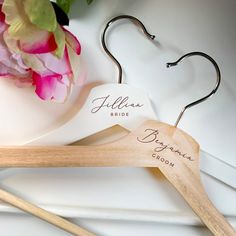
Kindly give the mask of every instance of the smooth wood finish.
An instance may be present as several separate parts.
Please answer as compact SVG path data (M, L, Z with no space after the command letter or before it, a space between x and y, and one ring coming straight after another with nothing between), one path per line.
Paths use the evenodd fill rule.
M1 189L0 190L0 198L1 200L10 204L18 208L35 216L56 226L57 227L62 229L72 234L72 235L81 236L95 236L95 234L91 233L88 231L70 222L65 219L47 211L34 205L7 192Z
M222 215L216 209L209 200L201 182L199 166L199 146L195 140L184 132L179 129L164 123L153 121L147 121L134 132L119 140L108 144L97 146L80 146L50 147L4 147L0 148L0 167L75 167L84 166L88 167L107 166L158 167L170 182L180 193L200 218L215 236L236 236L235 231Z

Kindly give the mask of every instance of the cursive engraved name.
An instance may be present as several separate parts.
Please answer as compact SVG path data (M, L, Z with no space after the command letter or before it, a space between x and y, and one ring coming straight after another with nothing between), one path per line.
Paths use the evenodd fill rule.
M157 145L154 150L155 153L160 153L164 151L164 150L168 150L173 153L175 153L180 157L184 158L190 161L194 161L194 159L186 153L181 152L179 149L174 147L169 144L167 144L160 140L159 135L159 131L154 129L146 129L145 132L146 134L147 132L146 136L145 136L141 138L137 137L137 140L142 143L153 143L153 142Z
M92 100L92 103L95 104L95 108L94 106L91 111L92 113L96 113L102 109L105 108L109 108L113 110L118 109L116 110L120 110L126 108L139 108L143 107L143 104L130 102L130 98L128 96L122 97L124 96L119 96L119 97L113 100L111 99L111 95L107 95L107 96L96 98Z

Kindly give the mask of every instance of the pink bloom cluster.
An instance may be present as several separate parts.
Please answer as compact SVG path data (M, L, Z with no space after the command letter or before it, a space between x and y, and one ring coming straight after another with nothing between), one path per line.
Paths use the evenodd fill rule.
M73 83L78 77L78 72L79 66L78 62L81 49L80 44L76 37L63 27L57 24L57 29L54 33L41 28L31 22L25 11L21 0L12 0L7 3L3 0L0 0L0 55L1 59L0 64L0 77L14 79L17 85L22 87L28 85L35 86L35 92L42 100L54 100L60 102L64 102L70 93Z

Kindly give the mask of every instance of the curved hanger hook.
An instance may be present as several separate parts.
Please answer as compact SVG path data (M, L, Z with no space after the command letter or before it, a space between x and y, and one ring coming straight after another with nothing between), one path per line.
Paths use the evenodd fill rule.
M118 20L123 19L129 19L132 21L133 21L138 24L141 28L143 32L149 39L154 40L155 36L156 35L153 35L149 34L144 25L141 21L134 17L129 15L121 15L113 18L107 23L103 32L101 40L102 40L102 44L103 48L107 54L113 61L117 66L118 68L119 73L118 76L118 83L121 84L122 82L122 68L119 62L118 61L111 53L108 49L106 45L106 43L105 36L108 29L111 24Z
M220 70L217 64L213 58L206 54L202 52L192 52L187 54L186 54L179 58L177 61L168 63L166 64L168 68L174 66L175 66L185 58L193 56L200 56L204 57L210 61L213 65L216 71L217 78L216 79L216 83L214 89L207 95L202 98L191 103L185 106L180 113L175 124L175 127L177 127L182 117L187 109L192 107L206 100L212 96L214 94L215 94L219 87L221 80L221 75Z

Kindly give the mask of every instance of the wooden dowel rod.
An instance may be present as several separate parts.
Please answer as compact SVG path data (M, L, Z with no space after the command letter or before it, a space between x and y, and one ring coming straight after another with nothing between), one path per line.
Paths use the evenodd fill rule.
M72 234L72 235L81 236L95 236L95 234L91 233L88 231L70 222L65 219L47 211L28 202L9 193L2 189L0 189L0 198L1 200L14 206L37 217L62 229Z

